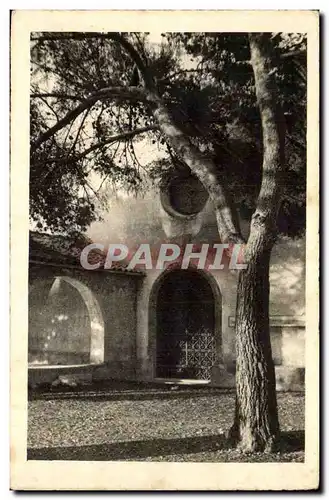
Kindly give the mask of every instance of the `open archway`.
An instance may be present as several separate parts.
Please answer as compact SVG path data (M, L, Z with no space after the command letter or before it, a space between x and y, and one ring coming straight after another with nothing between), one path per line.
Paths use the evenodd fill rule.
M221 295L216 282L213 277L202 271L191 269L185 270L177 269L163 273L155 283L152 291L150 305L150 333L154 335L152 344L154 351L154 370L156 378L187 379L210 380L212 369L218 362L221 356Z
M98 364L104 362L104 323L100 307L96 298L90 289L83 283L73 278L65 276L56 276L56 277L39 280L31 285L29 292L29 365L73 365Z

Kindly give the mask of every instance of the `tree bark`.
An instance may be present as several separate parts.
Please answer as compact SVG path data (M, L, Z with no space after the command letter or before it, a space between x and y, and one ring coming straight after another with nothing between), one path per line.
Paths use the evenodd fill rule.
M219 178L217 164L210 158L205 156L197 147L192 144L190 140L184 133L173 121L166 107L157 95L152 92L150 94L150 101L155 108L153 113L160 129L166 137L171 146L176 153L185 163L189 167L191 171L200 181L208 192L213 204L215 212L219 234L222 243L244 243L240 229L239 220L225 184L225 180Z
M279 207L281 187L281 176L284 166L284 125L276 94L275 82L273 78L274 70L271 58L269 34L249 34L251 58L255 79L256 94L262 122L263 142L263 165L262 182L255 212L252 219L249 238L245 249L246 269L240 271L238 284L236 316L236 402L235 420L230 434L239 445L242 451L248 452L261 451L271 451L276 447L279 437L279 427L276 394L275 372L271 349L269 321L269 269L271 252L277 233L276 225L277 213Z
M243 452L264 451L272 451L276 446L279 435L279 426L277 408L275 374L271 349L269 319L269 267L271 250L273 245L272 236L263 231L248 250L250 255L247 268L240 271L239 276L237 293L236 326L236 406L235 419L231 434L235 441Z

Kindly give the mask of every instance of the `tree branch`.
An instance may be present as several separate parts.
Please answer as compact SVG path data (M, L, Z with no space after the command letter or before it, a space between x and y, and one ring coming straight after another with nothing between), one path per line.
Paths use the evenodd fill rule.
M47 99L42 97L39 97L42 102L48 107L55 116L57 120L58 122L59 120L59 118L57 113L47 101Z
M133 138L135 136L149 131L158 129L158 125L150 125L143 127L139 128L132 131L123 132L112 136L104 142L95 144L96 145L91 146L84 151L74 156L73 155L69 158L72 160L77 161L83 158L92 152L96 150L109 145L116 142ZM68 156L64 156L48 159L52 163L56 164L63 163L68 160ZM44 162L39 162L34 166L38 166L44 164ZM49 173L53 170L51 170L47 173Z
M83 101L84 99L85 98L76 95L72 95L53 92L55 93L34 93L30 94L30 98L38 98L42 99L47 98L54 98L72 100Z
M104 88L92 94L80 103L77 107L70 111L52 127L38 137L31 145L31 152L35 151L40 145L62 129L83 112L87 109L92 107L98 100L107 98L118 98L126 100L139 101L146 100L145 94L142 88L132 87L107 87L109 88ZM52 95L48 94L48 98Z
M158 93L154 79L148 70L137 51L129 41L122 34L114 33L112 39L118 41L131 57L141 73L143 77L146 89L147 100L152 110L161 132L166 136L168 141L175 152L188 166L193 174L199 179L207 191L214 205L220 238L223 243L243 243L244 241L242 237L235 208L229 197L225 184L222 179L218 180L218 170L216 165L211 159L207 157L195 146L191 142L188 137L174 122L166 106Z
M42 41L71 40L79 40L92 39L96 38L111 39L112 32L54 32L50 33L52 34L39 35L35 36L31 34L31 41L39 41L44 42Z
M40 145L51 137L56 133L67 125L84 111L87 109L92 107L98 99L98 97L91 97L82 102L75 108L69 112L60 120L52 127L38 137L31 145L31 152L35 151Z
M304 57L308 54L307 53L306 49L299 49L301 50L297 50L280 54L280 58L287 59L285 58L294 57L300 57L300 56Z
M132 44L120 33L113 32L107 34L108 38L112 39L114 41L118 42L125 50L129 55L134 63L135 63L143 78L145 85L146 89L151 90L155 90L155 83L154 79L152 75L149 71L141 56Z
M80 159L84 157L93 151L100 148L108 145L115 142L125 140L131 138L135 136L149 131L158 129L158 125L152 125L148 126L142 127L141 128L130 131L120 133L111 137L107 140L101 143L92 146L80 154L75 159Z
M75 139L72 145L71 150L70 152L75 150L76 145L85 122L89 113L90 109L87 109L87 110L81 121L78 131L76 134Z
M159 128L165 135L178 156L186 163L206 188L215 206L219 232L222 242L239 242L243 241L238 223L238 219L222 179L219 183L216 164L210 159L205 157L198 148L192 145L189 139L174 122L167 108L158 93L155 80L138 52L124 35L112 32L104 34L94 33L72 33L56 35L57 39L72 38L70 39L107 38L119 43L130 56L140 72L144 80L145 90L139 87L127 88L106 88L94 93L76 108L68 113L63 119L37 139L31 148L34 149L62 128L87 108L92 106L98 99L118 97L128 99L141 100L145 101L150 105ZM96 144L83 153L85 155L96 149ZM55 39L53 35L47 39ZM39 40L47 38L39 36Z

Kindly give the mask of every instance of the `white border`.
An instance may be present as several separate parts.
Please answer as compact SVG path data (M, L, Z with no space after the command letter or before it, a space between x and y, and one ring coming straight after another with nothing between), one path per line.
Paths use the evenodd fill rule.
M84 486L88 480L94 477L92 469L96 472L98 477L100 474L103 479L104 480L97 484L98 487L105 487L109 484L104 478L108 478L112 476L114 482L120 487L120 484L124 484L125 488L131 487L131 481L133 481L134 488L138 488L138 485L142 482L146 480L148 481L149 475L152 470L158 473L157 468L161 467L161 477L157 479L155 483L153 477L152 484L152 489L155 489L164 485L163 480L164 475L171 478L171 484L173 481L177 485L181 484L184 489L186 488L186 479L182 482L183 469L189 468L189 476L197 483L201 486L202 480L204 478L209 478L209 469L213 469L216 468L217 464L178 464L180 470L178 478L175 469L176 464L137 464L137 470L136 468L136 464L130 463L123 464L125 469L123 476L122 471L116 470L121 467L120 463L111 464L112 468L112 474L108 475L107 464L99 464L101 463L94 464L96 468L94 468L93 463L88 463L87 469L84 463L80 463L78 464L74 464L75 471L73 475L79 480L78 483L80 488ZM37 465L38 473L34 468L35 463L30 462L29 464L21 465L26 470L24 471L19 467L15 471L17 475L11 480L14 487L15 479L22 485L22 478L21 473L24 472L24 477L27 482L26 486L35 487L37 479L42 481L46 480L46 484L45 487L51 488L52 479L56 482L52 484L59 484L58 481L62 481L62 486L69 486L74 478L70 472L70 477L67 476L66 463L55 463L51 464L43 462L39 462ZM239 481L241 486L245 480L247 485L251 485L250 481L252 480L253 470L257 466L257 472L258 480L260 476L264 479L271 479L267 475L271 468L271 477L274 472L274 481L273 486L274 488L278 487L278 480L282 478L282 466L287 469L285 475L287 474L287 479L297 479L296 475L296 467L299 468L298 481L294 484L298 484L297 488L302 487L302 481L307 479L306 475L302 472L303 464L238 464L239 468L243 467L244 471L239 472ZM227 472L221 470L221 475L226 475L225 479L226 483L229 483L229 479L233 473L237 480L236 473L237 475L236 469L237 465L233 464L222 464L227 470ZM309 78L310 76L309 84L316 85L316 80L317 76L316 67L314 72L314 67L309 67ZM235 23L235 29L238 30L245 25L247 19L245 16L241 16L242 13L237 13L237 17L241 20ZM276 27L279 29L274 29L272 23L273 19L272 12L271 14L271 31L289 31L288 25L283 26L284 22L279 24L281 25ZM314 259L314 255L317 255L316 235L315 234L313 249L308 255L311 259ZM309 394L307 395L308 401L308 407L312 406L312 401L316 404L316 395ZM317 328L316 321L317 319L315 314L315 318L311 319L312 324L308 324L309 327ZM22 239L16 240L15 245L24 245L25 234L22 241ZM17 215L24 218L24 202L23 204L23 210L19 209ZM20 273L18 269L16 275L14 270L13 270L12 279L19 278ZM19 388L16 384L18 382L24 383L24 377L19 377L19 379L15 384L16 388ZM146 465L148 469L146 477L142 467ZM317 353L313 345L313 354L316 360ZM217 471L213 470L214 474L210 475L215 479L217 475ZM64 3L66 7L70 8L70 2L68 1ZM259 30L266 30L266 29L263 23ZM56 2L56 8L58 8L62 2ZM275 2L275 7L279 7L280 2ZM23 190L24 192L24 179L27 179L23 177L22 182ZM38 17L34 11L33 16L35 20ZM20 142L20 147L24 148L22 139ZM308 178L308 182L312 182L315 178ZM220 27L218 24L215 30L220 31ZM314 146L313 154L316 153L316 144ZM98 7L97 2L93 2L93 6ZM296 31L296 22L294 21L295 28L290 31ZM316 131L317 126L317 122L313 122ZM125 21L124 23L127 27L126 18L131 16L125 16ZM312 378L316 377L316 373L311 374ZM177 29L177 25L175 21L175 26L171 29ZM130 30L126 27L122 27L122 30ZM313 270L310 279L314 279ZM17 431L20 433L22 429L17 427ZM308 154L312 155L312 149L310 149ZM263 472L260 472L259 466L263 468ZM14 259L15 255L13 255L13 262L19 262ZM317 271L316 266L314 270L316 277ZM49 465L52 465L52 471L49 470ZM169 2L165 2L167 6L170 7ZM72 463L68 463L71 470ZM175 6L178 7L178 2L175 2ZM22 255L21 251L19 251L20 258ZM120 6L124 7L123 1ZM285 2L285 9L287 6L287 2ZM300 2L297 8L301 7ZM48 8L51 8L51 5L47 5ZM314 156L310 156L311 159L314 159ZM79 4L79 8L84 8ZM226 486L221 483L221 487ZM111 5L107 4L108 9ZM90 13L88 13L89 18L90 20ZM186 27L187 30L192 28ZM233 5L233 1L229 3ZM312 447L312 443L308 444ZM75 476L77 472L79 476ZM299 476L301 472L303 476ZM50 473L52 477L48 477ZM272 483L272 479L268 482ZM238 486L236 482L234 486ZM193 484L189 486L193 488ZM26 3L23 7L26 8ZM40 481L38 486L41 486ZM131 466L133 468L130 472ZM203 6L207 7L204 3ZM193 6L191 3L191 9ZM136 475L140 472L140 475ZM209 482L207 484L209 488ZM26 475L27 472L28 478Z

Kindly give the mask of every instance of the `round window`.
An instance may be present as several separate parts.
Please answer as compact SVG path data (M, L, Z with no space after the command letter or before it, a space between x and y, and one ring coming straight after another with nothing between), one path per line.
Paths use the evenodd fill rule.
M173 176L162 190L162 204L165 210L170 213L174 212L179 215L189 217L194 216L203 210L208 199L208 194L200 181L194 175L190 175L186 176Z

